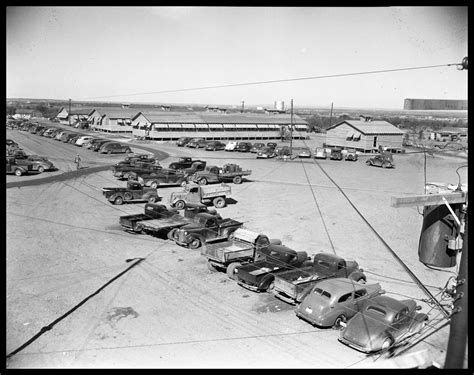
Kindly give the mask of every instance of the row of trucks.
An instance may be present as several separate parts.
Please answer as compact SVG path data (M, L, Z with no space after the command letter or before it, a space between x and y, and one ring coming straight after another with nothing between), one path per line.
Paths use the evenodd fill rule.
M178 245L194 249L201 248L201 255L207 259L208 267L211 271L222 271L244 288L256 292L272 291L278 299L294 305L302 301L319 281L330 278L345 278L365 284L366 276L356 261L348 260L331 253L319 252L312 258L304 251L297 251L286 246L278 239L270 239L266 235L243 228L243 223L229 218L223 218L213 209L199 203L186 205L182 214L175 208L170 209L161 204L147 203L143 214L121 216L119 221L124 230L136 233L144 233L175 241Z

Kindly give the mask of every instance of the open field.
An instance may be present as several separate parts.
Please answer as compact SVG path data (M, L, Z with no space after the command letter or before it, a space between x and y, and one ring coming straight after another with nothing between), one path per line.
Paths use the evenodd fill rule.
M36 340L8 360L7 368L345 368L370 367L380 357L360 353L338 342L338 330L318 329L296 318L293 307L277 299L270 293L257 294L242 288L224 274L209 271L200 253L151 236L123 232L118 222L119 215L143 212L144 203L113 206L101 195L103 186L123 186L125 182L115 180L109 167L124 156L100 155L77 147L16 130L9 131L6 136L18 142L27 152L50 156L60 171L28 176L7 175L7 267L6 350L10 353L133 264L127 259L144 258L142 262L102 290ZM435 327L442 319L441 313L423 301L426 297L322 170L336 182L366 219L433 294L437 296L456 270L434 271L418 261L417 251L422 219L416 208L391 208L390 201L392 196L424 193L424 155L420 153L394 154L395 169L368 167L362 155L357 162L306 159L289 161L255 159L255 154L204 151L177 147L172 143L140 143L129 141L133 151L143 148L157 153L164 167L181 155L205 159L210 164L236 163L253 173L242 185L231 184L234 203L220 210L222 216L244 221L246 228L282 240L286 246L313 254L322 251L357 260L368 276L368 282L379 282L388 295L399 299L414 298L430 316L430 326ZM456 168L467 163L467 159L437 155L427 157L426 181L458 183ZM426 349L439 364L444 362L449 331L447 326L411 349ZM73 160L78 151L86 168L76 172ZM179 187L158 189L163 202ZM463 183L467 183L467 167L459 170ZM313 148L320 140L313 135L309 142Z

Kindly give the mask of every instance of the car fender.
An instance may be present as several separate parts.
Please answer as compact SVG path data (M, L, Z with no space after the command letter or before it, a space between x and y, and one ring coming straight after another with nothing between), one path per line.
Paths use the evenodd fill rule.
M362 281L366 282L367 278L365 274L360 271L354 271L347 277L352 280L357 281L364 280Z

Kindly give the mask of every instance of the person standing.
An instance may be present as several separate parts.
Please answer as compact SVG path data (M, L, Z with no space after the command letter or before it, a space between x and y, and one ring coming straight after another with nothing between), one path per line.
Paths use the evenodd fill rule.
M76 154L75 162L76 164L76 169L78 170L80 169L80 165L81 159L79 155L80 154Z

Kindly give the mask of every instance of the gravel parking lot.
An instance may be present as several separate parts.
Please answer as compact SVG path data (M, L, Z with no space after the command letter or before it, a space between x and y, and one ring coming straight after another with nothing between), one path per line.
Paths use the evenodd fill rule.
M360 353L338 342L338 330L318 329L296 318L293 307L275 298L272 293L254 293L242 288L224 274L209 271L199 251L180 247L168 240L123 232L117 220L122 215L143 212L144 203L113 206L102 196L101 187L125 185L112 176L110 166L124 156L104 155L18 130L7 130L7 137L16 140L28 153L50 156L59 171L27 176L7 175L7 249L6 350L10 353L90 296L88 300L7 361L7 368L341 368L370 367L379 357ZM274 159L257 161L254 154L179 148L173 143L140 143L129 141L132 150L157 153L164 167L181 155L201 158L212 164L236 163L253 173L240 185L231 184L233 201L219 211L221 215L243 221L247 229L281 239L286 246L309 253L330 252L357 261L367 274L369 282L379 282L388 295L399 299L415 298L430 317L430 325L434 327L443 318L434 308L423 301L426 297L341 193L335 181L364 217L432 293L436 297L457 268L434 271L418 261L418 246L422 217L416 208L394 208L389 205L393 196L424 194L424 155L420 153L394 154L395 169L368 167L362 155L357 162L307 159L284 161ZM458 184L457 168L468 163L466 159L437 155L427 158L426 181ZM414 347L413 351L425 349L440 363L444 362L449 331L447 326ZM96 291L133 264L136 258L145 259L91 297ZM158 189L163 202L180 187ZM85 168L75 172L74 155L79 152ZM467 167L459 170L463 183L467 183ZM317 136L308 142L313 146Z

